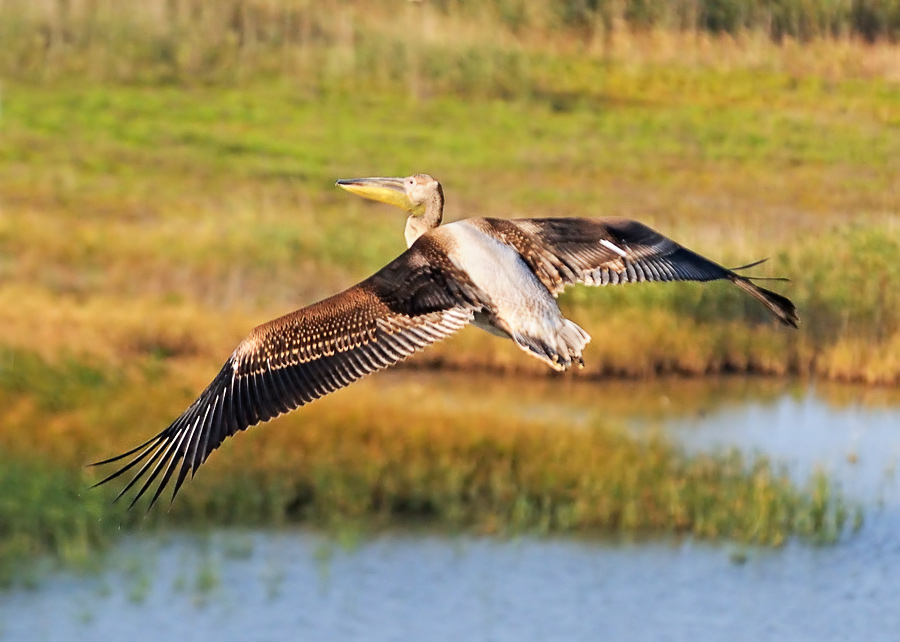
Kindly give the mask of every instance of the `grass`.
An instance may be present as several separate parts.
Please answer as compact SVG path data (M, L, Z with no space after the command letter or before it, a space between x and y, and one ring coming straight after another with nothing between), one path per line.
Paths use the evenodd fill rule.
M3 517L0 529L0 585L6 586L18 579L27 578L30 570L27 564L43 558L50 558L67 564L83 565L89 562L93 553L114 538L116 528L104 517L109 511L109 495L104 493L86 493L87 477L76 470L60 470L54 463L41 458L12 457L4 451L0 456L0 490L2 494L0 513Z
M771 461L734 452L689 456L662 438L640 439L608 426L570 429L554 418L509 413L506 399L486 400L477 407L451 405L416 394L411 380L386 395L383 387L358 386L226 443L170 506L164 501L145 517L140 503L134 511L111 501L115 487L87 488L102 472L82 467L85 462L129 446L149 427L163 425L171 410L190 397L192 383L167 365L164 378L150 365L118 378L98 378L90 364L52 365L32 355L16 354L18 363L25 364L14 390L3 385L3 408L18 429L0 434L0 559L5 583L21 576L24 560L45 557L86 565L92 552L115 540L123 532L176 526L309 524L332 529L376 529L423 523L449 531L507 535L520 533L636 536L670 534L777 546L793 536L821 543L833 542L846 530L848 509L838 491L822 474L799 486ZM46 403L46 381L72 379L67 394L82 400L80 404Z
M400 21L344 3L297 15L300 40L279 41L240 18L237 40L224 12L142 15L144 4L94 3L99 12L84 22L80 2L67 2L0 17L0 324L0 421L11 428L0 433L0 539L4 562L42 554L75 560L125 529L157 524L365 522L377 527L412 519L478 532L677 533L777 544L794 535L831 542L844 525L846 508L825 477L797 488L772 463L733 454L691 458L661 439L638 442L607 426L569 432L487 407L475 418L424 405L411 417L408 399L353 396L350 403L324 401L223 448L168 513L153 512L148 520L108 507L108 491L82 492L95 473L82 464L132 446L137 433L163 425L207 383L211 371L252 326L358 281L401 251L402 217L333 189L335 178L430 171L446 185L449 220L470 216L622 215L638 218L728 266L770 256L758 274L789 276L792 283L774 286L796 300L804 325L798 333L776 328L760 309L724 285L667 285L570 291L560 299L565 312L593 334L583 375L645 377L671 372L694 375L731 372L803 375L890 384L900 381L900 273L900 165L898 46L840 38L774 42L756 30L716 38L704 32L605 30L567 23L552 29L533 16L518 21L486 11L475 20L462 5L441 16L409 3ZM545 372L509 343L470 330L422 355L418 366ZM260 13L257 25L292 23ZM0 12L20 11L24 5L6 1Z
M418 104L392 94L333 94L311 101L274 82L241 89L55 85L51 88L12 84L6 91L1 187L7 195L0 225L2 296L21 303L2 313L10 324L32 331L36 309L51 304L78 310L86 334L118 332L106 309L112 301L132 311L130 344L166 351L193 350L211 312L232 328L213 355L265 318L327 295L377 269L402 248L397 213L348 198L331 187L334 177L430 170L448 186L448 218L485 213L503 216L613 213L638 217L727 265L772 255L760 273L789 275L793 283L782 288L798 303L805 328L794 335L770 326L762 312L726 287L650 286L605 291L575 290L563 297L564 308L597 337L615 327L623 341L612 348L596 340L588 354L589 372L640 375L670 371L693 373L740 370L808 374L876 382L897 381L900 365L893 350L898 326L896 290L889 286L900 242L895 223L900 136L881 106L900 99L890 88L848 82L828 89L809 82L795 89L769 75L652 68L636 72L598 62L590 73L606 78L605 91L616 98L596 106L588 100L561 113L542 101L461 101L443 96ZM435 350L435 360L492 366L478 355L501 354L493 365L506 368L512 358L483 338L470 350ZM40 351L44 340L9 332L4 342ZM102 351L102 342L71 340L64 351ZM177 314L179 337L150 337L175 332L152 319ZM255 315L224 320L239 308L255 309ZM398 137L396 123L411 123Z
M636 0L615 3L507 0L490 2L441 1L410 4L397 0L374 6L360 2L263 2L256 0L179 1L157 6L130 0L71 0L37 3L22 0L8 0L0 8L0 35L6 44L0 56L0 68L13 76L55 78L72 72L98 78L159 83L240 81L263 71L326 84L347 82L358 72L382 86L387 83L406 85L414 95L435 87L467 92L489 91L506 96L530 88L531 69L521 50L554 50L568 53L634 57L632 49L644 49L638 57L657 56L658 47L635 46L635 33L676 34L685 41L714 39L723 35L755 41L744 56L760 57L759 41L793 44L797 40L813 45L824 40L875 44L894 41L900 36L900 10L893 0L836 3L831 0L754 1L706 0L688 3ZM669 54L684 59L685 53L667 37ZM717 60L716 53L707 52L707 59Z

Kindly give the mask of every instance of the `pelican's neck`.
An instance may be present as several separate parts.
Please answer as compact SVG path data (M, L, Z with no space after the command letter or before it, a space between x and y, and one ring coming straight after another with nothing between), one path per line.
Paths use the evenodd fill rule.
M442 188L439 183L429 199L425 204L424 214L418 215L412 215L408 217L405 229L405 237L408 248L421 236L427 232L439 226L442 220L442 213L444 201Z

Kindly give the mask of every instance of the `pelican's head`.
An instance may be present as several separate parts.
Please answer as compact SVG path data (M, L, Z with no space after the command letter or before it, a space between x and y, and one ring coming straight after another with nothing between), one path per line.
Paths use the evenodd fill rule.
M443 200L440 183L429 175L425 174L417 174L403 178L393 177L377 177L350 179L343 179L336 181L337 185L350 192L371 200L385 203L399 207L411 213L415 216L420 216L425 213L427 204L434 199L436 194Z

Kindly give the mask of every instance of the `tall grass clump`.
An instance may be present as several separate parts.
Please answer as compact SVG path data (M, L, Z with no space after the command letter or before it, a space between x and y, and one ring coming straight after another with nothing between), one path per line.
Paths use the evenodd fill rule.
M632 33L652 31L742 37L753 32L778 42L787 40L846 39L894 42L900 35L900 7L891 0L857 0L848 3L825 0L752 0L702 0L674 3L663 0L628 0L617 2L494 0L489 2L443 1L412 3L401 0L373 5L367 2L295 2L287 0L177 0L149 3L136 0L6 0L0 7L0 71L10 77L51 79L70 74L135 82L170 83L233 83L264 75L281 75L310 87L375 84L405 87L414 94L425 95L436 90L516 96L528 87L529 52L539 52L549 40L564 48L628 58Z
M78 566L88 563L94 553L115 539L118 525L107 517L112 494L108 492L88 492L89 478L80 471L64 467L46 458L14 456L0 449L0 585L6 585L29 576L34 570L34 564L41 560L55 561Z
M117 84L38 86L14 83L3 108L0 185L0 314L7 344L28 350L99 353L108 360L148 351L222 359L254 324L325 297L371 274L403 250L399 212L335 194L333 180L342 176L429 170L445 183L448 221L467 216L623 215L640 220L726 266L771 256L751 274L791 278L771 286L796 301L803 326L796 332L775 326L763 307L727 284L643 284L618 288L573 288L560 297L564 312L591 333L584 374L644 377L662 373L699 375L726 372L814 375L879 383L900 382L896 288L900 249L895 219L900 191L897 168L899 91L888 82L827 82L814 74L797 78L780 72L695 70L663 65L609 65L576 57L553 57L529 71L554 91L524 101L438 97L418 102L392 91L339 93L311 98L304 90L261 81L249 87L152 87ZM433 364L542 372L544 367L494 338L470 334L426 352Z
M352 525L377 529L420 523L449 531L507 535L517 533L636 536L683 535L774 546L795 537L831 543L843 532L846 511L842 497L825 476L797 485L771 461L730 453L689 455L660 437L640 439L608 426L578 429L556 421L534 420L499 403L470 408L410 399L410 385L376 389L361 384L309 407L226 441L170 505L166 494L146 518L144 500L128 511L128 500L111 502L128 477L92 490L90 485L111 471L85 468L85 464L124 450L171 420L171 410L187 403L193 394L176 370L164 364L132 370L121 379L92 382L88 393L79 385L61 389L65 397L46 405L38 377L0 378L0 421L16 428L0 433L0 555L8 581L26 560L42 557L79 563L122 531L170 526L310 524L328 528ZM18 355L36 373L43 361ZM57 366L43 364L44 371L52 374Z
M645 442L604 427L583 431L526 423L417 413L413 422L396 407L363 421L333 417L334 425L300 426L269 435L279 446L240 445L175 502L171 515L179 519L246 520L330 524L352 522L384 527L407 523L427 524L455 531L636 536L666 533L777 546L793 535L829 543L841 534L845 520L844 502L824 477L810 482L809 488L798 487L776 466L763 458L747 459L736 452L689 456L659 437Z
M250 0L5 0L0 3L0 324L0 558L8 561L41 555L76 560L118 531L157 524L364 522L379 527L419 520L445 529L494 533L673 534L775 544L793 536L833 542L845 522L844 502L825 476L797 486L771 462L730 454L689 456L662 439L636 440L604 426L578 431L493 411L437 412L397 395L329 405L328 400L225 444L166 513L164 503L147 518L108 504L108 490L85 492L96 476L81 465L121 451L171 422L252 326L364 279L402 250L402 215L330 191L336 177L429 171L447 187L448 220L469 216L620 215L637 218L726 265L772 256L754 275L791 277L791 284L772 286L796 301L804 325L798 333L775 327L763 309L726 285L653 284L617 289L574 289L560 298L563 311L592 333L586 375L640 377L731 372L811 375L879 383L900 382L898 175L897 3L890 0L531 2L523 0L405 2ZM509 342L467 331L426 353L418 365L546 371Z

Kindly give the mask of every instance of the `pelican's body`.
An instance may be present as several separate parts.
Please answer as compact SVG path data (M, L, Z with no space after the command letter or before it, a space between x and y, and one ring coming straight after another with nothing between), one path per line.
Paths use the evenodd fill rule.
M449 224L428 233L440 242L448 257L455 267L466 274L488 303L483 310L475 312L473 324L499 336L512 338L518 345L557 370L565 370L571 365L573 359L582 364L581 354L584 347L590 340L589 335L572 321L564 318L551 292L536 276L515 248L497 239L495 227L501 221L488 219L470 219Z
M499 336L511 338L521 349L561 371L583 363L582 351L591 338L583 329L563 316L556 303L556 296L570 284L601 285L642 281L727 279L764 304L783 324L798 327L796 308L787 298L754 285L750 280L696 254L638 222L625 219L466 219L442 226L443 192L439 183L427 174L402 178L374 178L337 181L341 187L365 197L409 210L405 233L408 249L371 277L341 293L255 328L236 349L204 393L170 426L141 446L100 464L110 463L136 453L134 460L99 483L105 482L144 462L120 496L141 479L145 480L132 504L163 474L150 503L154 503L177 470L173 499L189 471L193 473L229 435L310 402L379 369L386 368L471 323Z

